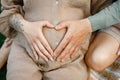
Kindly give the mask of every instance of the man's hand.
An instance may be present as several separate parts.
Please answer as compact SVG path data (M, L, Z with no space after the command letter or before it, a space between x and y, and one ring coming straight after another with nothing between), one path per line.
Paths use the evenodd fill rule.
M72 58L78 50L79 49L81 44L89 33L92 32L91 25L88 19L83 19L85 20L80 20L68 21L60 23L59 25L55 27L57 29L55 30L60 30L64 28L67 28L67 32L64 38L61 42L57 48L54 52L54 55L58 56L57 60L62 62L68 57Z
M52 50L44 36L42 31L43 27L53 28L55 26L51 25L48 21L42 21L32 22L24 21L26 22L22 25L25 26L24 29L23 33L27 39L30 45L30 46L32 49L36 59L38 60L39 56L40 57L42 58L46 61L50 60L48 59L53 60L52 56L53 54L53 50Z

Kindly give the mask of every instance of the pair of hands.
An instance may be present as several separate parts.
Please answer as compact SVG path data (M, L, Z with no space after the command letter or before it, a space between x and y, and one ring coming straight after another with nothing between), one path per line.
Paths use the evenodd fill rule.
M47 21L43 21L31 22L26 21L24 25L25 25L24 32L23 32L29 43L31 48L32 49L36 59L38 60L39 56L45 60L46 61L50 60L53 61L54 54L55 55L60 55L57 57L57 61L62 61L60 62L66 61L64 60L68 57L72 58L78 50L80 46L80 45L84 40L89 33L92 32L89 21L86 19L84 20L79 21L81 20L79 20L67 21L59 23L57 26L52 25L51 23ZM49 45L43 34L43 30L42 32L43 27L53 28L57 30L61 30L62 29L67 28L67 32L66 32L65 36L57 48L53 51Z

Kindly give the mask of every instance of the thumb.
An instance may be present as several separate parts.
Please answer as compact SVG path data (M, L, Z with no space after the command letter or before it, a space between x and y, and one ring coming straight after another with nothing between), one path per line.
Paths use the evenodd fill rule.
M50 28L54 28L54 27L50 22L46 21L45 21L43 25L44 26Z
M67 28L67 23L63 22L59 24L55 27L56 30L60 30L66 28Z

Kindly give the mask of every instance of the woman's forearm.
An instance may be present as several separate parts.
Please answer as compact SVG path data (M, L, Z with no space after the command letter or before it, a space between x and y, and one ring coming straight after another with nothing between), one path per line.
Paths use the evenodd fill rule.
M17 31L19 32L23 32L24 30L24 24L25 20L22 15L21 15L17 13L13 15L9 18L9 22L12 28L13 28Z

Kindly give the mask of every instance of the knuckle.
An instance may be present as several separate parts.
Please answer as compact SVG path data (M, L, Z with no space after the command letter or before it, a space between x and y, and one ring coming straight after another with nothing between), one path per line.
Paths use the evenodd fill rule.
M67 41L70 40L71 40L72 36L68 36L66 39Z
M44 58L44 55L40 53L39 56Z
M47 58L43 55L39 55L44 59Z
M68 49L67 48L64 52L65 56L67 54L69 54L70 50Z
M45 55L49 58L52 57L48 54Z
M65 58L66 55L64 54L65 55L61 55L62 60L64 58Z
M46 51L42 48L40 48L41 52L42 52Z
M58 54L62 51L60 50L61 49L57 50L57 54Z
M49 46L47 44L43 43L45 48L48 48Z
M64 56L68 54L68 51L64 51L62 55Z
M39 50L37 48L36 51L38 54L41 54Z

